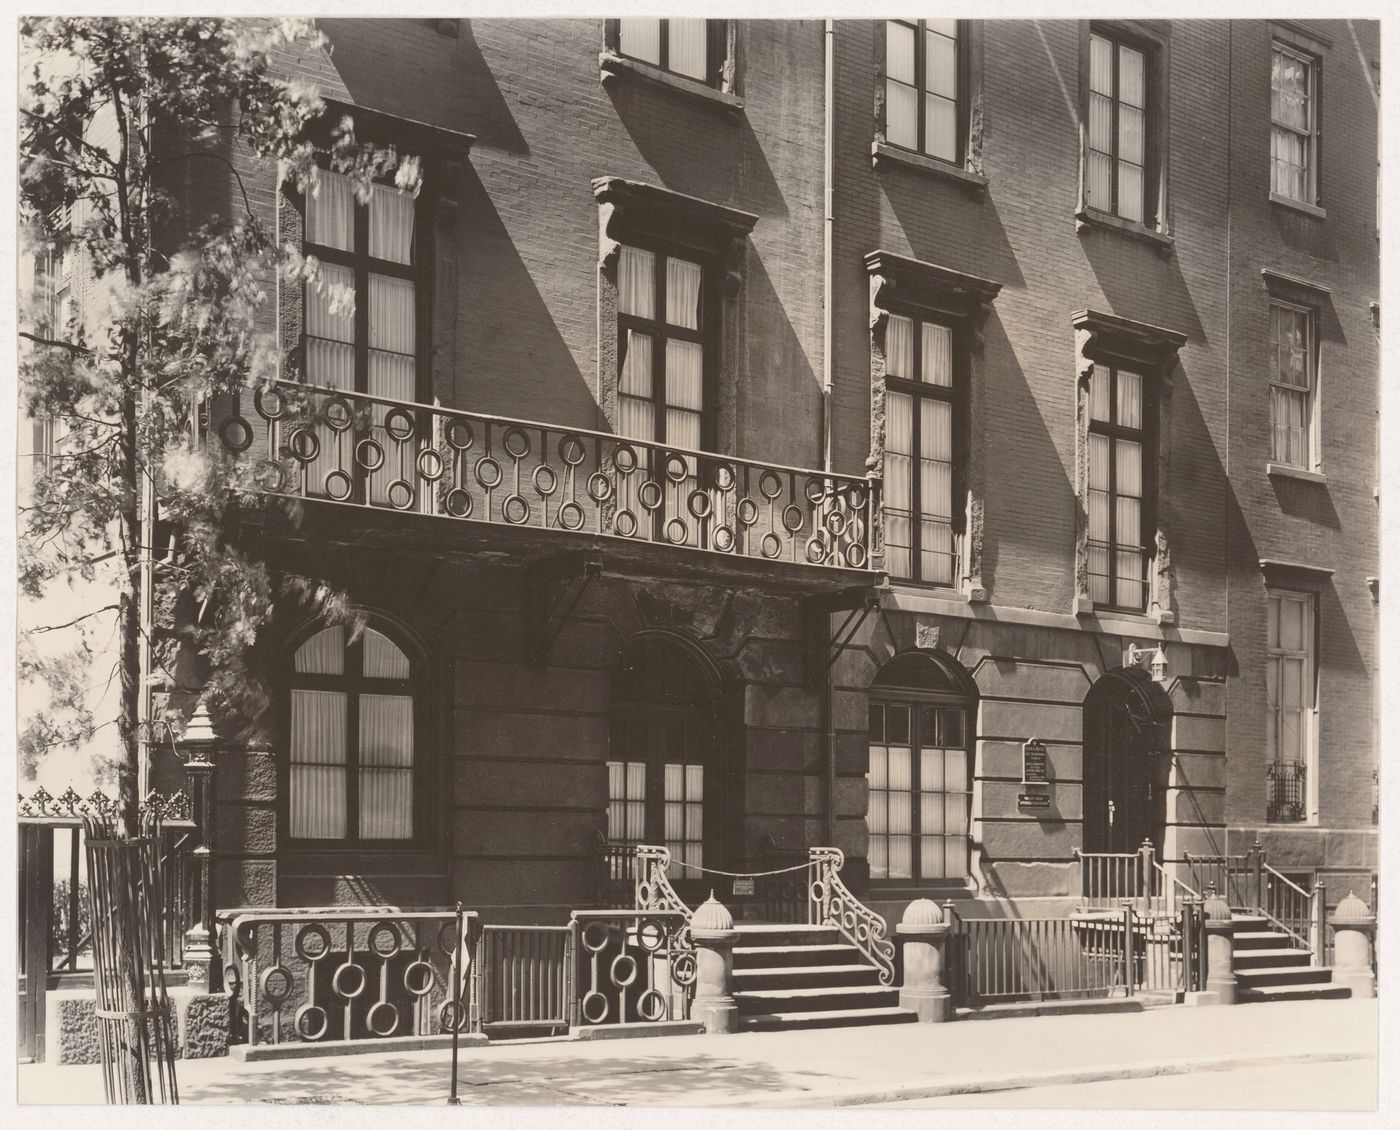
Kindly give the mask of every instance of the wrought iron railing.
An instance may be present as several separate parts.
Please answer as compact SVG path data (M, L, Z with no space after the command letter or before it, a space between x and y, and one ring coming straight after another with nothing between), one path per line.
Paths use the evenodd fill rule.
M642 911L658 911L679 913L689 920L693 911L677 893L671 883L669 876L671 857L669 850L664 847L652 845L635 845L636 866L635 909Z
M564 1030L569 1026L573 987L574 930L569 926L517 926L486 924L481 929L476 971L479 1028L489 1033L493 1028Z
M1080 868L1080 890L1081 904L1086 908L1118 908L1125 899L1137 900L1144 891L1141 863L1140 853L1089 853L1074 849Z
M572 1019L576 1027L635 1022L650 1023L689 1019L696 978L696 958L689 938L688 917L678 912L654 911L574 911L571 917L577 962L573 968Z
M1267 863L1263 863L1263 898L1260 910L1301 945L1311 947L1311 937L1314 919L1314 892L1306 890L1280 873Z
M867 570L877 554L878 478L837 474L685 449L598 432L486 415L282 381L224 405L214 430L226 452L254 459L253 477L258 489L273 494L507 526L579 532L763 560Z
M846 887L839 874L844 864L844 853L836 847L813 847L808 851L809 924L833 927L878 968L881 984L891 984L894 978L895 947L888 937L888 926L884 918L866 906Z
M1306 797L1306 763L1296 760L1269 761L1267 768L1267 820L1272 823L1294 823L1303 822L1307 820Z
M1261 901L1258 895L1259 887L1249 855L1199 855L1183 851L1183 863L1186 873L1186 882L1194 891L1204 895L1212 890L1235 908L1256 908Z

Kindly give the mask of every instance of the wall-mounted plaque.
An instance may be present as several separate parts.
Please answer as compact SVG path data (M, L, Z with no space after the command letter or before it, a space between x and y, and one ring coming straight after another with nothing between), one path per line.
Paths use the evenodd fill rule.
M1023 744L1023 784L1048 784L1048 758L1046 745L1040 740L1033 738Z

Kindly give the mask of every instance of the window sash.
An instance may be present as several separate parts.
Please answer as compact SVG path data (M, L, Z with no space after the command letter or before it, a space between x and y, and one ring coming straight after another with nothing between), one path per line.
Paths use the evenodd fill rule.
M1287 766L1296 765L1302 769L1304 787L1308 788L1315 769L1314 739L1317 698L1316 677L1315 607L1312 595L1277 591L1269 593L1266 644L1266 705L1268 716L1266 731L1266 762L1281 780L1292 771ZM1298 818L1306 820L1308 803L1306 792ZM1271 805L1270 819L1288 821L1287 817L1275 815Z
M717 85L719 74L719 46L715 39L724 21L690 18L626 17L617 20L617 49L619 53L681 76L710 85Z
M1314 203L1316 198L1314 143L1316 135L1316 96L1318 60L1276 42L1273 47L1271 74L1271 192L1307 203Z
M1270 385L1271 460L1275 462L1310 470L1315 462L1312 442L1317 360L1316 349L1315 316L1311 310L1274 301L1270 306Z
M1088 132L1085 202L1091 208L1138 223L1149 223L1150 186L1148 176L1152 124L1148 79L1149 58L1147 52L1096 30L1090 37Z
M885 142L915 152L958 165L963 159L963 91L965 83L963 49L964 31L958 20L886 20L885 103Z
M1147 605L1147 508L1149 447L1146 441L1145 380L1140 373L1097 365L1090 379L1089 406L1087 509L1088 518L1087 565L1090 600L1097 606L1141 612Z

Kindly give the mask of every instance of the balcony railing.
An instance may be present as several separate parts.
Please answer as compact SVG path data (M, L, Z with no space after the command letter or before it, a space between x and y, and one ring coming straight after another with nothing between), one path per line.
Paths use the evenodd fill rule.
M278 381L217 416L214 431L226 452L254 460L253 477L259 490L279 495L504 526L585 533L761 560L865 570L877 552L878 479L801 469L592 432Z

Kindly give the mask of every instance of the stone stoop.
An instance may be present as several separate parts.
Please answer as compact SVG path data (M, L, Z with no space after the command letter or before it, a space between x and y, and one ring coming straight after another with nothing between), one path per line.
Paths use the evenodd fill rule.
M1332 984L1332 969L1313 965L1313 951L1302 947L1289 935L1277 930L1262 916L1236 910L1231 914L1236 926L1234 937L1234 971L1238 984L1238 1003L1349 998L1352 991L1347 986Z
M880 985L879 970L852 945L842 941L836 928L798 925L771 925L740 922L735 926L741 935L733 950L734 967L733 982L741 1030L772 1030L914 1022L917 1014L898 1006L898 987Z

